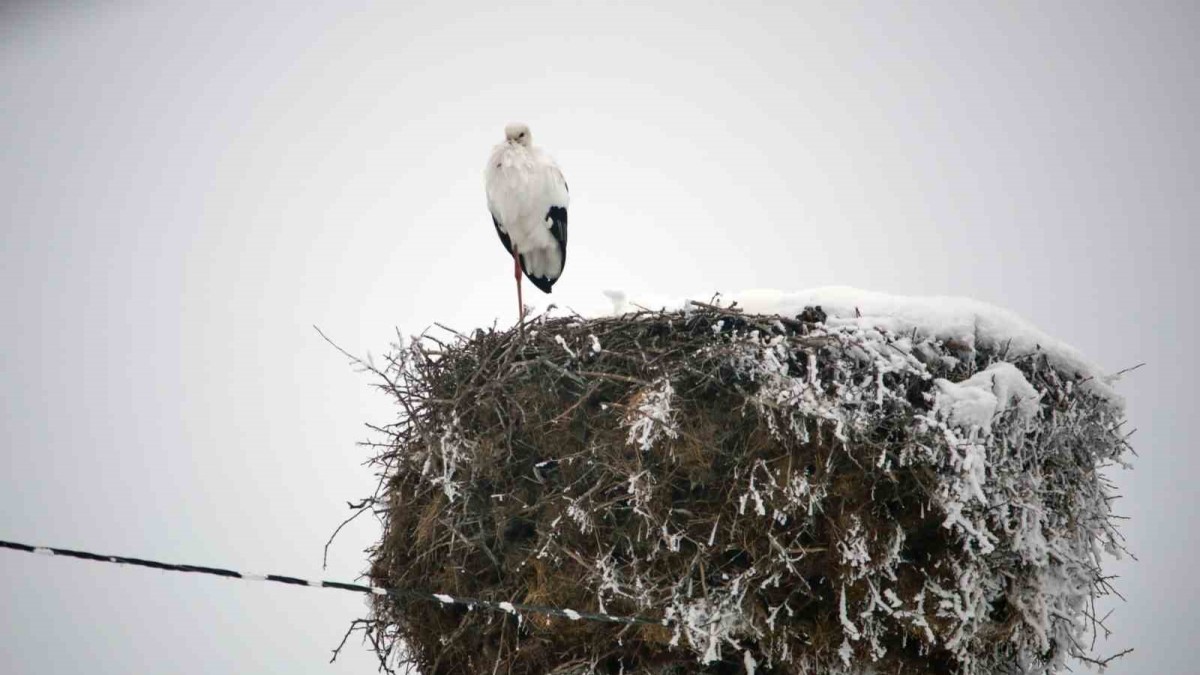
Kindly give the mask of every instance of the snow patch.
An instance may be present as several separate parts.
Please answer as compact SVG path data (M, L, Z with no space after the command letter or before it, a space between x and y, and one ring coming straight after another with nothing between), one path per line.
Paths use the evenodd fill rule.
M1121 404L1121 398L1112 388L1106 375L1071 346L1046 334L1013 312L973 299L949 296L908 297L839 286L831 286L797 291L754 289L720 296L720 305L734 303L747 313L797 316L808 306L819 306L828 314L826 324L833 328L845 325L882 329L898 336L915 332L918 336L954 343L967 354L980 347L1007 350L1011 358L1021 355L1043 353L1055 368L1078 377L1086 388L1116 404ZM690 299L632 298L623 291L605 291L612 304L592 314L622 314L643 307L651 309L676 309L690 307Z
M941 378L935 381L937 391L933 405L933 414L970 433L979 432L986 435L991 433L993 419L999 414L1011 409L1015 411L1022 422L1027 423L1035 417L1039 409L1040 394L1013 364L1006 362L998 362L958 384Z

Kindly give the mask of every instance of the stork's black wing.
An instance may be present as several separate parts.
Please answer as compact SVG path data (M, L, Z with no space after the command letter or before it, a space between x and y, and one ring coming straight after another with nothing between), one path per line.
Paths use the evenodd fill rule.
M568 238L568 212L566 207L558 206L551 206L548 211L546 218L550 223L549 228L551 234L556 241L562 258L562 267L565 268L567 242Z

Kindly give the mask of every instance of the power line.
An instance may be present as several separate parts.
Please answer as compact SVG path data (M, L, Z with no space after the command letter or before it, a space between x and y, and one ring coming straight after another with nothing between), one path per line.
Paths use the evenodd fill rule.
M298 586L325 588L406 599L437 602L444 605L455 605L504 612L515 615L526 613L554 616L575 621L584 620L610 623L642 625L668 625L668 620L634 616L624 616L573 610L540 605L493 601L476 598L418 591L408 589L383 587L322 580L308 580L290 576L273 574L259 575L242 573L234 570L185 564L176 564L130 557L105 555L82 551L38 546L0 540L0 547L33 554L68 557L112 564L138 566L167 571L197 573L229 578L273 582Z

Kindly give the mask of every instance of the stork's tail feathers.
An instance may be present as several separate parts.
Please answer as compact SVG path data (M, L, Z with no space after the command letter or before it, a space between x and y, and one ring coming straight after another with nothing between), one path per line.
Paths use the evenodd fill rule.
M536 276L531 274L526 271L526 277L539 289L545 293L550 294L552 291L552 286L557 280L557 278L550 278L543 276Z
M548 279L544 276L535 276L531 274L527 274L529 281L532 281L534 286L540 288L542 293L550 293L551 286L554 286L554 282L559 281L556 279Z

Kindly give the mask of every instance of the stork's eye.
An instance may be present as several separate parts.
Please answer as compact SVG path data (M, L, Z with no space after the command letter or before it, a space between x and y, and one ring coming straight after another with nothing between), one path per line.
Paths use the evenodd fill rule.
M526 134L524 133L526 132L521 132L518 137L519 138L524 138Z

